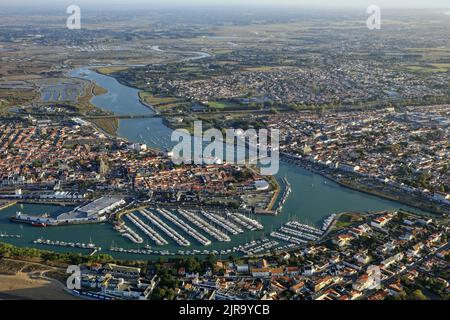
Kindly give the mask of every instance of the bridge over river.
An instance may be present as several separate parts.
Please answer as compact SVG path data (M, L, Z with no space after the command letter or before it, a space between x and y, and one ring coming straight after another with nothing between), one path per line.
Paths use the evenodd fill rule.
M120 115L116 114L115 115L111 115L91 116L82 116L79 118L87 120L104 119L136 119L155 118L159 118L162 116L158 114L152 114L132 115Z

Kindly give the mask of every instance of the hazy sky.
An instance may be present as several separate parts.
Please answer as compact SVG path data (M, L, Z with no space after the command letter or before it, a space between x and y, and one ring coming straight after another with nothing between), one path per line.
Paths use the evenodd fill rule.
M224 5L230 6L243 5L265 5L290 6L294 5L299 6L306 6L345 7L366 7L370 5L378 5L381 7L430 8L450 8L450 0L13 0L0 0L0 5L12 6L21 5L29 5L38 6L46 4L51 4L59 6L67 4L87 5L91 6L95 4L103 6L110 4L145 4L150 5L154 4L163 5Z

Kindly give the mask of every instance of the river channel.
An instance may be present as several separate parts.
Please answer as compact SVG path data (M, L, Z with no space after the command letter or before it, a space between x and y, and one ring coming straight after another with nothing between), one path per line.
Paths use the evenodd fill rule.
M281 213L277 217L267 216L258 217L265 227L265 231L257 232L248 231L240 235L232 237L232 241L228 243L212 242L215 250L227 249L246 242L263 237L287 221L294 218L302 222L319 226L325 217L333 213L348 211L365 212L403 208L410 211L420 212L419 210L394 202L345 188L317 174L312 173L300 167L281 162L277 180L286 177L291 185L292 191L284 205ZM50 228L37 228L10 222L9 218L19 211L30 214L41 214L46 213L53 214L72 209L45 205L22 205L18 204L0 211L0 233L19 234L22 238L0 238L0 241L7 242L20 246L24 246L51 249L57 251L74 251L88 253L88 251L81 249L50 247L35 244L31 241L41 237L46 239L70 242L87 242L91 241L102 248L102 252L110 254L119 259L149 259L146 255L119 253L113 253L108 250L112 243L116 246L131 249L141 248L143 246L134 244L122 237L107 223L95 225L66 226ZM95 82L108 91L106 94L92 98L92 103L99 107L121 115L131 115L154 114L153 110L140 102L138 96L138 90L121 84L114 78L97 73L86 67L72 71L71 76L84 78ZM165 125L161 118L143 118L139 119L121 119L119 123L118 136L133 142L145 143L149 146L162 150L170 149L173 144L170 139L172 130ZM177 252L181 248L172 242L161 249ZM192 245L188 250L199 249L206 249L192 241Z

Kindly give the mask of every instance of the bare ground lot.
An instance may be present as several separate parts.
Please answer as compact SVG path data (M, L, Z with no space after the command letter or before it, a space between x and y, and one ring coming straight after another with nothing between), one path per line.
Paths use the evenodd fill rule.
M31 278L28 274L22 273L15 275L0 275L0 299L36 300L77 300L77 298L65 292L62 285L55 280L35 279Z
M58 269L46 266L38 263L34 263L9 259L2 259L0 265L0 299L11 300L77 300L77 298L64 291L64 285L59 281L49 277L62 278L60 275L61 271Z

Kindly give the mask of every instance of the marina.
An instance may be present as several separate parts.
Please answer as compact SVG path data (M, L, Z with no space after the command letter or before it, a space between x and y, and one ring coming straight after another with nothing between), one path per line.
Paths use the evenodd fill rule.
M111 246L110 251L115 252L144 255L169 256L201 256L214 254L215 255L240 254L247 255L253 255L270 253L273 250L282 250L293 246L289 245L280 246L279 242L267 239L263 239L261 240L254 240L248 243L237 246L229 249L223 250L180 250L176 251L164 250L153 250L149 247L137 249L128 249L115 246Z
M82 243L78 242L76 243L72 242L56 241L40 238L37 239L32 242L36 244L52 246L67 247L83 249L87 249L96 251L101 251L101 247L97 246L93 243L92 242L88 243Z
M235 213L229 214L219 214L245 231L237 235L233 235L210 221L199 212L195 212L194 219L187 212L178 209L170 211L178 220L182 220L210 241L212 246L220 253L249 242L253 239L269 236L263 230L276 230L292 219L304 221L308 220L310 224L322 228L324 221L331 213L359 211L360 212L402 209L414 212L427 213L408 206L342 187L334 182L294 164L281 161L279 173L275 176L280 184L286 184L283 178L288 178L289 187L282 193L278 216L251 216L254 222L247 221L242 214ZM107 223L67 226L52 228L34 228L30 225L21 225L13 223L9 220L17 211L29 215L42 215L48 211L53 217L65 212L68 208L38 204L12 204L0 211L0 229L8 234L21 234L22 238L1 238L1 240L21 247L29 247L34 245L33 240L41 236L66 242L88 242L90 237L94 237L96 243L105 248L109 247L113 239L117 247L121 247L125 250L136 250L133 246L140 243L139 238L126 236ZM153 114L152 110L140 103L136 89L122 85L113 78L91 71L88 67L72 70L71 75L93 81L108 90L107 94L94 97L91 102L108 111L121 115L130 115ZM147 143L151 148L162 149L173 144L170 140L172 130L165 126L161 118L139 118L133 119L125 118L119 120L118 136L134 143ZM158 245L151 237L159 239L162 251L178 253L178 244L166 240L154 230L150 233L129 220L128 215L124 219L128 228L136 233L144 242L148 240ZM159 215L192 239L188 252L199 251L203 254L205 246L193 236L163 216ZM140 254L126 252L112 251L113 256L119 259L136 259ZM292 243L277 239L280 243L275 249L291 247ZM235 216L256 228L253 230L235 220ZM55 247L55 251L65 251L66 247ZM150 256L142 254L140 258L147 258ZM287 193L291 190L288 197L282 196Z
M322 227L322 231L324 232L328 230L328 229L332 224L335 220L337 216L336 214L333 214L331 215L325 219L324 219Z
M184 217L188 220L192 222L198 227L213 237L217 240L223 242L230 242L231 238L226 234L205 221L201 218L195 214L189 211L182 209L178 209L178 212Z
M114 229L118 231L124 237L128 239L132 242L138 244L143 243L143 238L138 235L134 230L124 224L123 225L114 227Z
M187 223L180 219L175 215L169 211L164 209L158 208L157 210L161 215L184 231L204 246L208 246L211 245L211 241L205 237Z
M235 235L242 233L244 231L239 227L237 226L233 223L223 218L219 215L214 215L205 211L202 210L201 212L204 217L205 217L214 223L232 234Z
M159 218L151 212L149 210L143 209L139 211L142 216L143 216L167 235L175 241L178 245L183 246L190 246L190 242L165 223Z
M167 245L168 243L165 239L149 226L139 219L135 214L131 213L126 216L130 222L131 222L137 227L153 241L158 245L163 246L163 245Z
M277 239L294 244L298 245L305 244L312 241L316 241L320 239L324 232L316 228L306 224L302 224L296 221L288 221L276 231L271 232L270 236Z
M23 236L16 234L12 234L2 233L1 231L0 236L0 238L20 238Z

